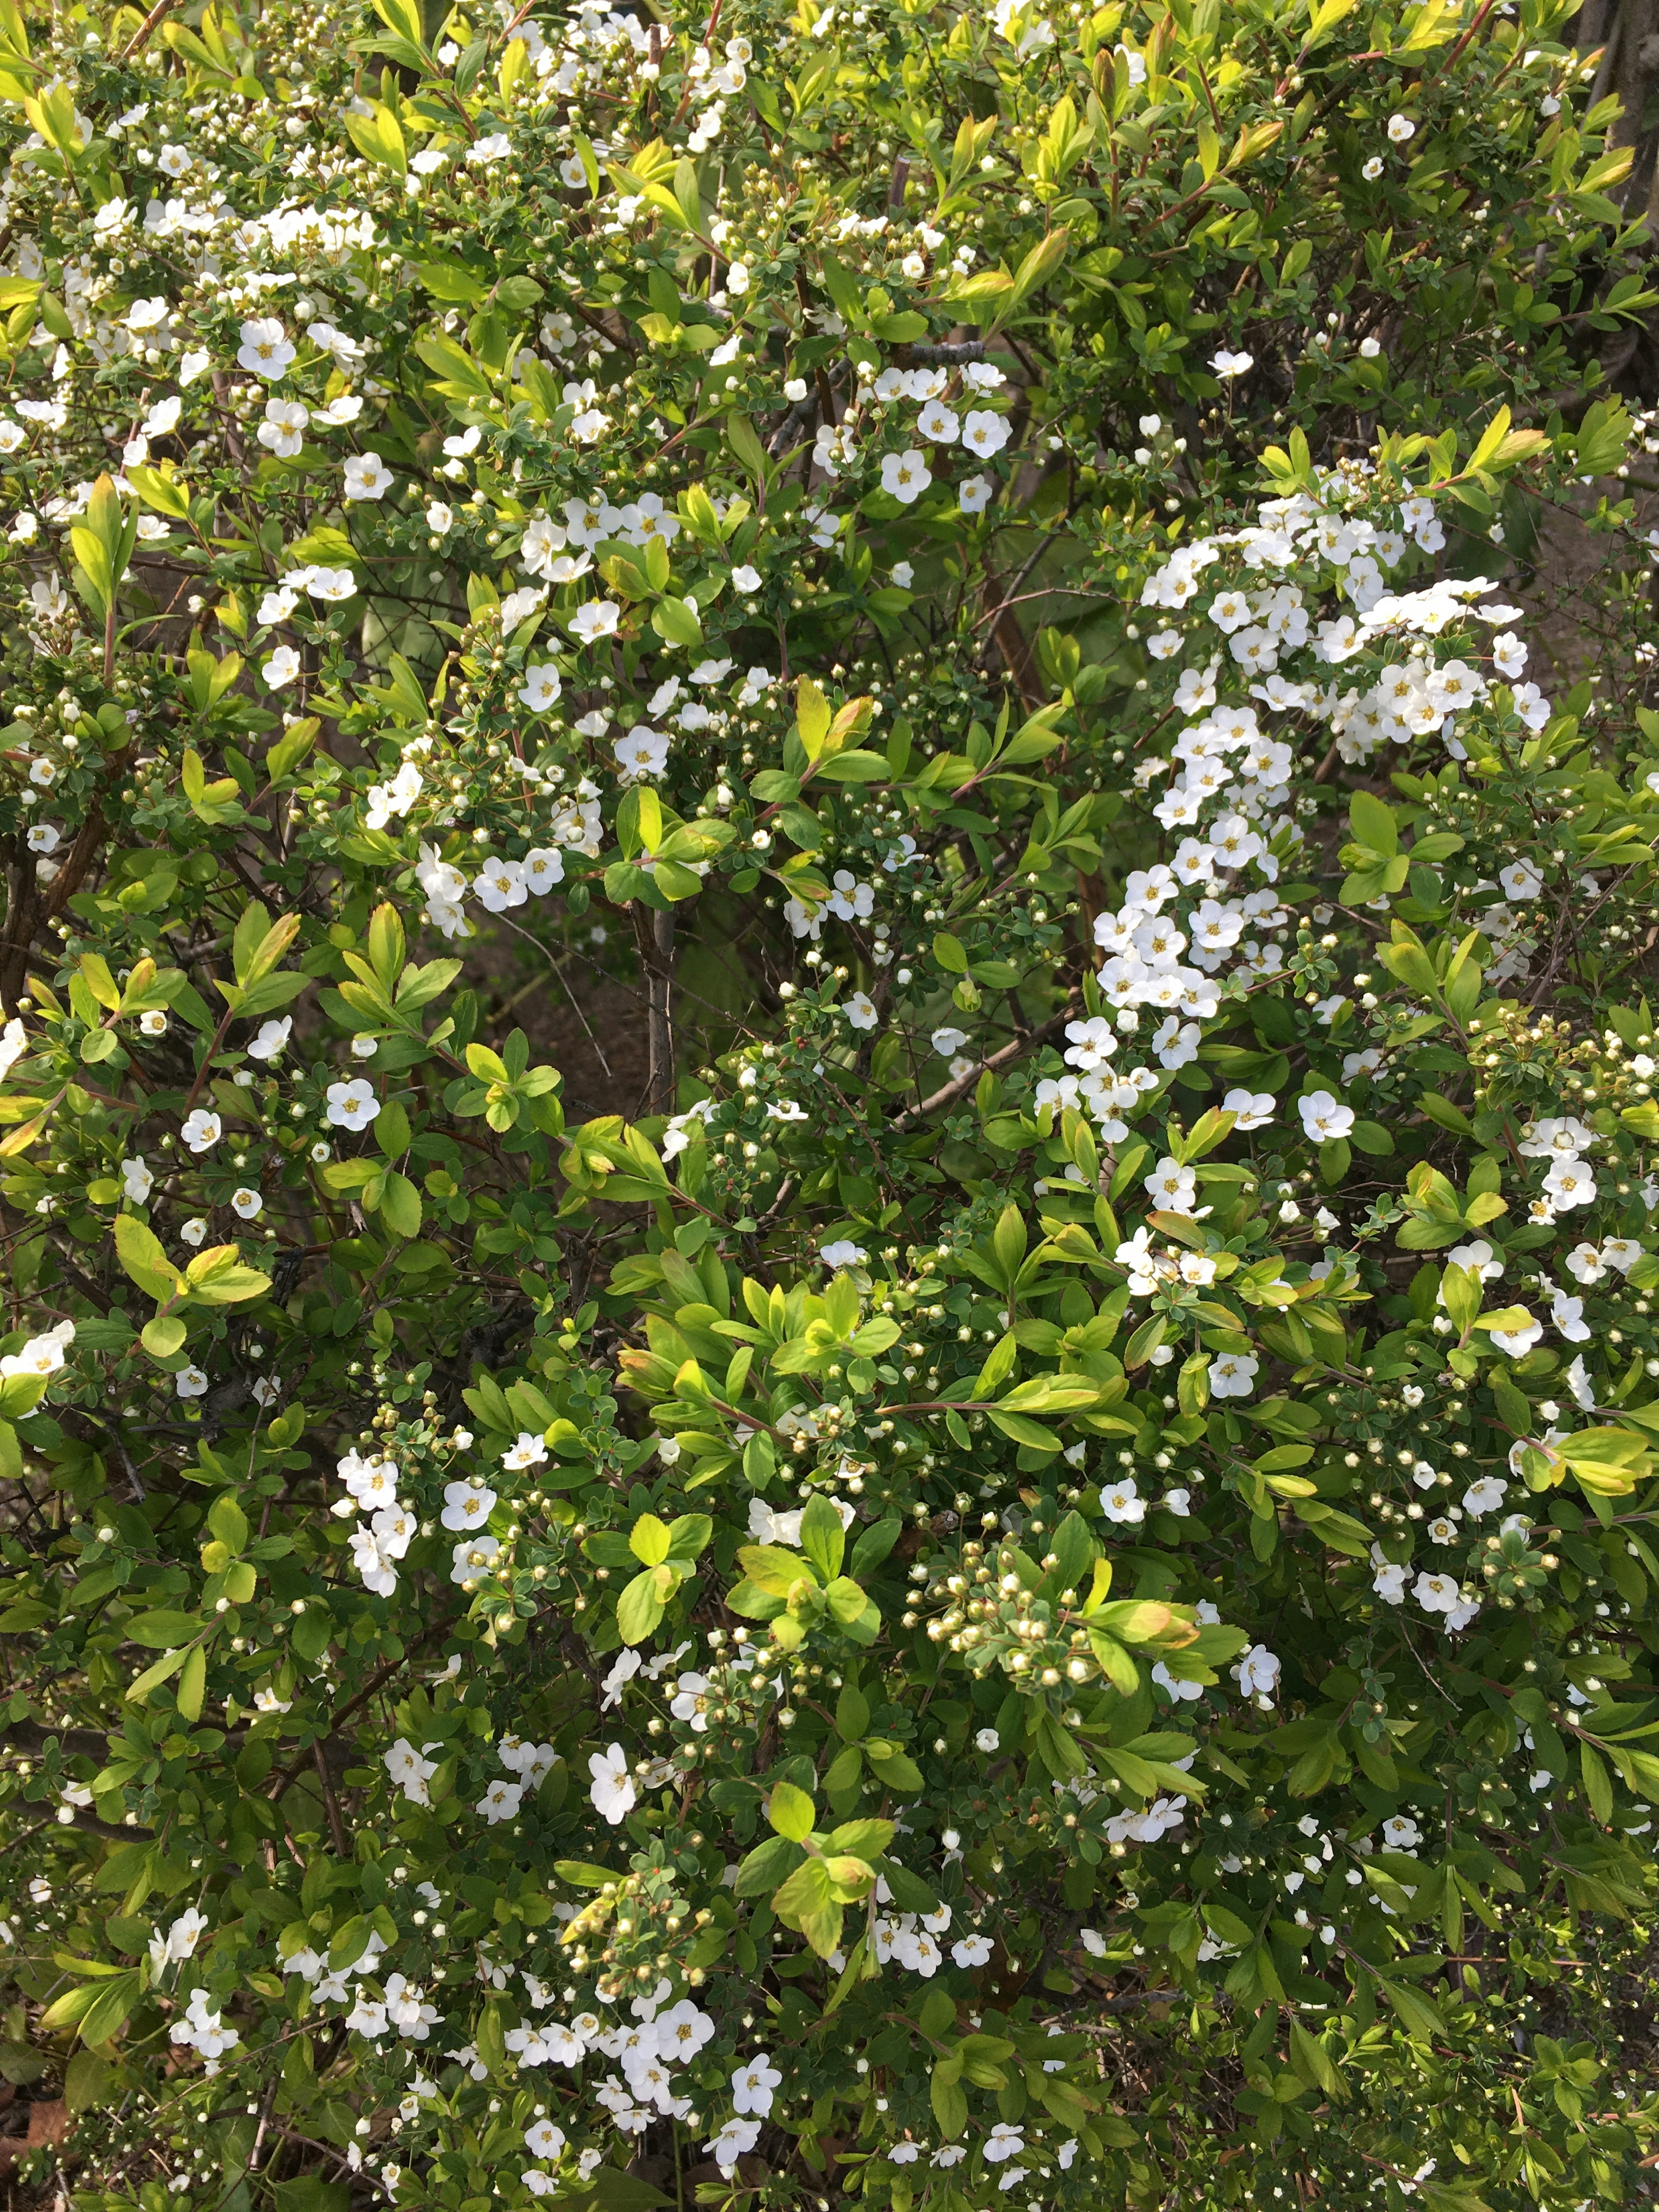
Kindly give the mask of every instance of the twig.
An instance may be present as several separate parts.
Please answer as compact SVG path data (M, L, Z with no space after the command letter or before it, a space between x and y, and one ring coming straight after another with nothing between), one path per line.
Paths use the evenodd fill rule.
M899 1133L933 1111L953 1103L974 1087L983 1073L995 1071L1059 1033L1072 1018L1075 992L1065 1009L1034 1030L1028 1031L994 1054L976 1062L966 1073L951 1081L916 1105L900 1113L889 1126L893 1133Z
M152 8L118 58L123 64L128 62L147 41L151 34L165 17L181 3L181 0L157 0L157 4Z

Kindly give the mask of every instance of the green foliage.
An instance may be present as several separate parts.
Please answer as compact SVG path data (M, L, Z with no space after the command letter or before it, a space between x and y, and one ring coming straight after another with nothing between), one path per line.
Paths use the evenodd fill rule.
M6 1644L2 2077L62 2094L74 2131L55 2159L78 2212L342 2212L349 2191L445 2208L868 2205L872 2212L1306 2202L1507 2212L1634 2197L1659 2110L1629 2051L1654 1900L1659 1113L1650 981L1659 722L1619 658L1553 702L1528 677L1525 552L1552 507L1599 532L1627 647L1651 660L1626 456L1651 438L1586 350L1651 310L1622 122L1552 4L1029 6L471 14L426 3L22 13L0 0L10 273L3 276L0 1197L14 1325L0 1346L0 1634ZM563 1003L595 963L637 1003L645 1089L580 1076Z

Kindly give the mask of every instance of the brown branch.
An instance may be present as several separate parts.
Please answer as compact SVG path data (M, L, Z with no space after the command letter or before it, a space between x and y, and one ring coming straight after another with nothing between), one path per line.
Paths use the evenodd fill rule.
M125 64L140 50L165 17L182 3L182 0L157 0L157 4L153 7L118 58Z
M928 1097L895 1117L889 1127L896 1134L913 1126L924 1116L957 1100L975 1086L982 1073L1000 1069L1060 1032L1072 1018L1077 994L1073 994L1066 1008L1034 1030L1029 1031L976 1063L967 1073L947 1083Z

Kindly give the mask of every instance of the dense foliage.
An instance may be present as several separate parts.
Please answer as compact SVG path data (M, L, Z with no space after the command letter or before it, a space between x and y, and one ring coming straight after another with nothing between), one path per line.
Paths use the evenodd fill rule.
M716 0L710 13L199 6L24 15L0 0L5 139L0 1178L13 1328L0 1345L3 2077L68 2103L72 2132L18 2170L89 2212L338 2212L346 2204L1026 2208L1302 2203L1582 2207L1639 2194L1659 2127L1644 2037L1654 1869L1659 1054L1649 1000L1659 742L1627 451L1659 439L1601 386L1595 348L1655 305L1614 193L1631 163L1552 4L1018 6ZM1599 532L1615 659L1566 689L1521 607L1538 517L1555 508ZM580 1102L544 1042L587 1027L595 965L635 994L644 1094Z

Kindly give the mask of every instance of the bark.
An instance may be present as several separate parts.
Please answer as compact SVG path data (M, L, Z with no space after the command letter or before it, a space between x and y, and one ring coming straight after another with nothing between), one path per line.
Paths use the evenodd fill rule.
M1575 41L1581 53L1603 50L1593 88L1593 100L1616 94L1622 111L1609 136L1610 147L1633 147L1635 154L1631 176L1617 195L1628 216L1659 215L1659 119L1646 120L1649 105L1659 90L1659 0L1589 0L1575 26Z

